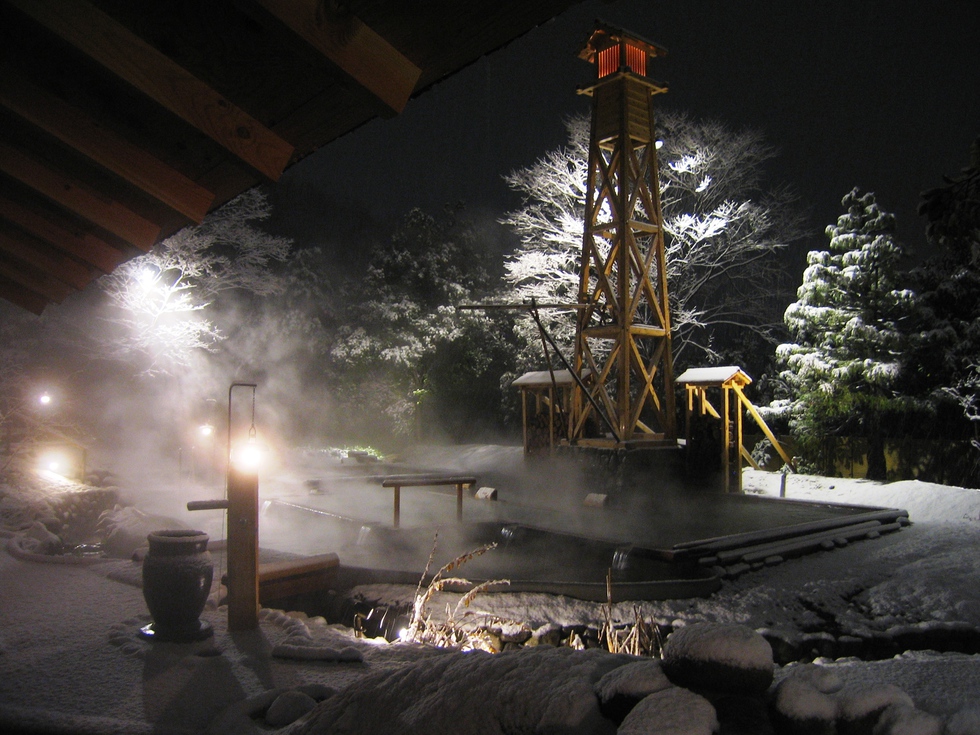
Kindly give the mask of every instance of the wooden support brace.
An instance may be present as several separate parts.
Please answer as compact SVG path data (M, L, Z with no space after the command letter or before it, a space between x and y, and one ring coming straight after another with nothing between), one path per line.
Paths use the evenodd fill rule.
M797 470L794 463L770 429L763 418L754 406L743 393L740 387L736 386L734 389L740 401L745 407L786 464L795 473Z

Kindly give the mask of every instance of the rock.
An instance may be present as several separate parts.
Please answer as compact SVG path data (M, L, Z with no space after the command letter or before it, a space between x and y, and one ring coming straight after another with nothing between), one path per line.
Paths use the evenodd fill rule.
M271 727L280 728L292 723L313 709L317 703L311 696L296 690L289 690L278 696L271 704L265 715L265 723Z
M911 704L896 703L888 706L881 715L873 730L871 735L942 735L943 727L942 721L928 713L918 710Z
M497 636L503 644L507 643L524 644L532 637L532 630L523 623L507 622L492 626L489 631Z
M714 708L705 698L688 690L678 687L672 687L647 696L636 705L617 730L617 735L710 735L718 731L719 725Z
M835 723L837 712L837 702L832 696L817 689L808 679L806 672L800 676L789 676L781 682L776 689L772 705L771 720L776 732L787 735L836 735Z
M60 554L63 550L63 543L61 538L53 533L40 521L35 521L25 533L25 536L38 542L34 549L35 553L50 555Z
M529 641L529 645L535 645L558 646L562 639L563 630L561 625L553 623L548 623L534 630Z
M955 713L947 722L946 727L945 735L980 735L980 703L973 703L965 706Z
M649 695L673 686L664 673L659 660L649 659L626 664L607 673L596 683L595 688L603 715L620 724L637 703Z
M840 735L871 735L884 710L892 705L902 705L913 707L912 699L903 691L894 685L867 685L846 688L838 694L838 731Z
M719 623L698 623L677 629L667 638L663 651L663 670L673 683L685 687L748 695L764 695L773 681L774 665L771 646L762 635L745 626Z

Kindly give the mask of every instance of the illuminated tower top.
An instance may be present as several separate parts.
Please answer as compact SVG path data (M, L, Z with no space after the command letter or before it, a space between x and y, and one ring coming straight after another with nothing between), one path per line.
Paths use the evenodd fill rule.
M580 58L596 65L599 80L621 71L629 71L640 76L647 76L647 60L652 57L658 57L667 55L666 48L617 27L597 21L596 28L579 54Z

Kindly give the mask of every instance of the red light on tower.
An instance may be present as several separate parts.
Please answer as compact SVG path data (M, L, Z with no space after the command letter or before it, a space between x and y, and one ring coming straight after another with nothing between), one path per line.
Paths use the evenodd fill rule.
M580 53L580 57L596 65L598 78L602 79L621 71L628 71L639 76L647 76L647 58L667 55L667 50L659 45L622 30L606 24L598 23L596 28L585 47Z

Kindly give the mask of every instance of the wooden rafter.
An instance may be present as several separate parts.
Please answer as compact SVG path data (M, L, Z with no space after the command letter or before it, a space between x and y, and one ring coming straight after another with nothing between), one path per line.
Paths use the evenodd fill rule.
M123 252L91 234L78 234L52 222L43 215L5 197L0 196L0 218L14 224L25 232L58 248L104 273L110 273L123 259Z
M384 0L349 3L336 0L208 0L204 2L107 2L103 0L0 0L0 144L0 229L18 244L0 252L0 260L16 271L0 277L0 298L37 313L50 299L21 283L33 275L78 282L79 271L66 275L60 265L72 260L96 277L194 222L251 187L277 179L285 168L369 121L397 113L417 94L559 14L580 0L469 0L459 3L407 3ZM10 149L21 154L19 161L6 156ZM29 259L24 246L37 250Z
M0 275L29 291L52 302L59 303L71 293L71 288L65 284L35 268L11 265L13 264L0 260Z
M64 283L76 289L81 290L93 279L88 269L76 261L56 253L44 252L23 239L0 230L0 251L22 262L39 269L53 274Z
M101 227L144 251L148 251L156 241L160 228L155 224L70 176L52 169L29 154L4 143L0 142L0 170L4 173L86 220Z
M45 306L49 300L33 291L22 286L4 277L0 273L0 296L21 308L31 313L38 315L42 314Z
M200 223L209 210L215 195L100 124L90 116L28 81L7 66L0 69L0 104L88 158L194 222Z
M318 0L254 0L262 7L373 95L393 113L401 112L415 88L422 71L376 32L352 15L327 10L328 5Z
M61 0L39 3L32 0L6 0L46 28L203 133L271 180L278 180L293 154L293 147L259 122L113 19L84 0Z

